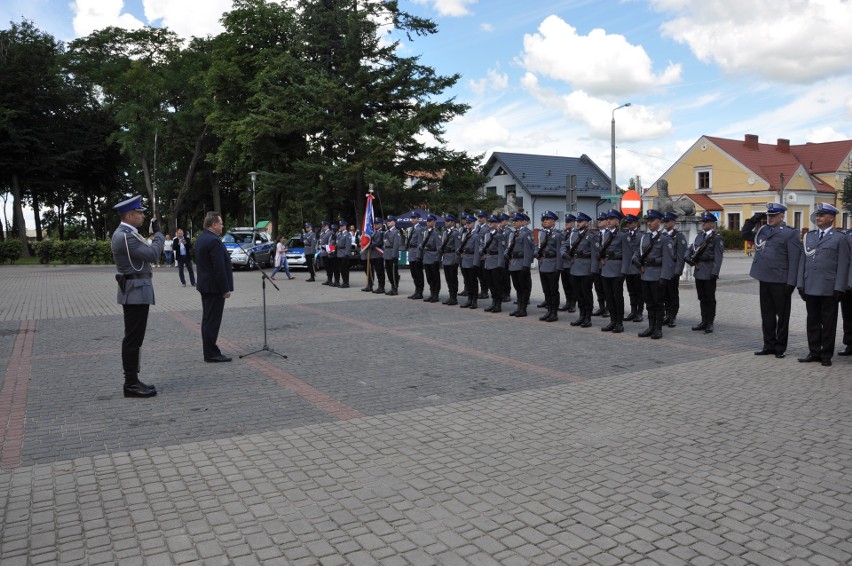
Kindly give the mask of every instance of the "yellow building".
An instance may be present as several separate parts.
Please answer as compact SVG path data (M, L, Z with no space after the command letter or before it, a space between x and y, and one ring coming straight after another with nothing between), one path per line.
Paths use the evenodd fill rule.
M786 139L778 139L776 144L759 143L757 135L746 134L744 141L707 136L703 136L660 177L643 196L645 207L650 207L653 199L659 196L658 190L659 182L664 179L668 182L668 195L675 200L687 198L693 201L698 211L706 210L718 213L721 227L739 230L743 221L758 211L765 211L765 202L782 202L788 207L787 224L798 229L810 227L810 215L817 203L825 202L841 208L841 196L844 178L849 175L852 156L852 140L794 145ZM851 227L848 211L837 217L837 225L844 228Z

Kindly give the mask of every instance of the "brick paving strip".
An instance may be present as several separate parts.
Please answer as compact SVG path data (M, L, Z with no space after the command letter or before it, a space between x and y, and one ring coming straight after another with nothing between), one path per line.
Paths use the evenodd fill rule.
M306 383L292 374L287 372L263 359L258 357L252 357L241 360L256 370L279 383L293 393L327 414L341 420L347 420L365 416L361 412L339 401ZM170 312L171 316L184 326L200 335L200 325L183 314L178 312ZM235 352L242 350L239 346L228 340L220 337L218 341L219 345L223 346L228 350Z
M21 452L24 436L27 401L31 369L31 363L36 322L32 320L25 320L21 322L7 367L2 389L0 393L0 425L3 431L0 435L0 469L16 469L21 463Z

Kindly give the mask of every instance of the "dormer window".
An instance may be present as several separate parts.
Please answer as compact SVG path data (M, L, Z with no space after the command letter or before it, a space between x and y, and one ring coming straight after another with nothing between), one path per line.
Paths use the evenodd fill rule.
M494 176L506 175L507 173L502 166L500 166L495 173Z

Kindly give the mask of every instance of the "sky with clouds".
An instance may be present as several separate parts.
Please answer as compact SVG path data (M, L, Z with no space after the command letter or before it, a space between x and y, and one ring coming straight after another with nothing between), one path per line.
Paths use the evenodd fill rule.
M577 156L585 153L609 172L612 109L628 102L632 105L616 111L617 182L625 187L630 177L639 175L647 187L703 134L740 139L747 133L758 135L763 143L786 137L794 144L852 138L852 69L847 55L852 49L852 2L845 0L456 0L398 0L402 9L435 20L440 32L428 38L399 38L402 55L416 55L443 75L459 73L462 77L449 95L471 106L468 113L447 125L446 139L453 148L486 155L498 151ZM146 25L168 27L186 38L220 32L219 15L230 8L231 0L2 0L0 18L6 22L24 17L65 42L111 24L131 28Z

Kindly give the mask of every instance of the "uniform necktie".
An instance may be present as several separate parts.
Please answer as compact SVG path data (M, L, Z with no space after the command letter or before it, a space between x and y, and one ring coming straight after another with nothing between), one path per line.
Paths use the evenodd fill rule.
M822 240L825 233L824 231L820 231L819 238L817 239Z

